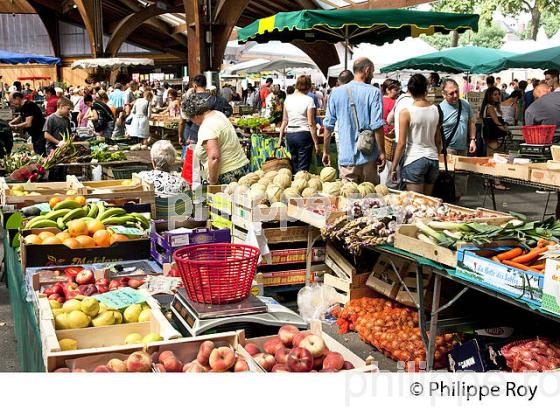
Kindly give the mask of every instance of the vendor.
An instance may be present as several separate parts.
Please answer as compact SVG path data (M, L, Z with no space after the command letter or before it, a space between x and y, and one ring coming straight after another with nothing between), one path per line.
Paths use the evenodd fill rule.
M19 109L19 116L10 122L9 125L13 130L25 130L31 138L34 152L39 155L44 155L46 151L46 143L43 132L45 120L39 107L34 101L24 101L23 93L15 92L11 94L11 105ZM13 135L11 139L4 142L5 149L8 155L10 154L13 143Z
M195 153L203 165L207 182L212 185L219 184L227 184L237 180L248 172L248 166L249 161L245 155L234 128L228 118L221 112L213 109L215 103L212 96L201 94L194 94L185 101L185 112L192 122L200 127L198 133L198 141L195 149Z
M185 180L181 177L170 174L171 169L174 163L177 154L172 144L167 140L159 140L152 147L150 153L154 170L140 172L139 177L146 181L154 184L155 192L156 196L161 197L165 197L179 194L188 190L188 186Z
M177 90L171 88L167 91L169 103L165 110L160 113L160 115L168 115L172 118L179 118L181 115L180 100L179 102Z

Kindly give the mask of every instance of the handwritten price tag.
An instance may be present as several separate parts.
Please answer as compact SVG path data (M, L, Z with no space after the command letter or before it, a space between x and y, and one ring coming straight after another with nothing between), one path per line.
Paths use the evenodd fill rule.
M126 287L127 288L120 288L106 293L93 296L100 302L105 303L109 307L117 309L122 309L133 304L138 304L142 303L146 301L145 295L138 291L134 289Z
M176 289L181 283L181 279L179 278L160 275L154 276L148 275L142 288L148 291L150 295L159 294L174 294Z

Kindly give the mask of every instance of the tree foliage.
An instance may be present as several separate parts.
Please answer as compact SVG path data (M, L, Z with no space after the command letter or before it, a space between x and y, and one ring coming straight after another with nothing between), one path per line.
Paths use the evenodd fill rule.
M459 42L459 46L471 45L490 48L499 48L503 45L506 32L500 27L496 25L486 25L479 28L479 32L475 33L468 31L460 35ZM452 35L434 34L436 35L423 37L423 40L437 49L440 50L444 48L448 48L452 46Z
M495 0L495 2L501 11L506 15L516 17L523 13L528 13L531 17L529 33L530 32L530 39L536 40L539 28L544 24L544 20L543 15L548 14L554 14L560 12L560 0Z

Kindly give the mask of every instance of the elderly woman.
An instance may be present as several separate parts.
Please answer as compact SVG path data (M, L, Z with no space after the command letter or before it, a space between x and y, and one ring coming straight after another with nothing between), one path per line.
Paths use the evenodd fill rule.
M175 161L176 157L176 151L171 143L167 140L160 140L153 144L150 152L154 170L150 171L144 171L139 173L139 177L154 184L156 196L161 197L176 195L186 191L188 188L186 181L180 177L170 174L171 168Z
M248 166L249 161L246 157L233 126L227 117L223 113L212 108L215 104L214 97L206 94L194 94L185 101L185 113L195 124L199 125L198 140L195 150L195 155L199 158L203 168L203 176L210 185L226 184L237 180L248 172Z

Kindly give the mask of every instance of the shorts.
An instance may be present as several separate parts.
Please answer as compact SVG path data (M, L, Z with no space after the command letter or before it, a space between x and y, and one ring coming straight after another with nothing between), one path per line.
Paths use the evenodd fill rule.
M401 174L403 182L407 183L433 185L438 177L439 171L439 161L424 158L420 158L402 168Z

